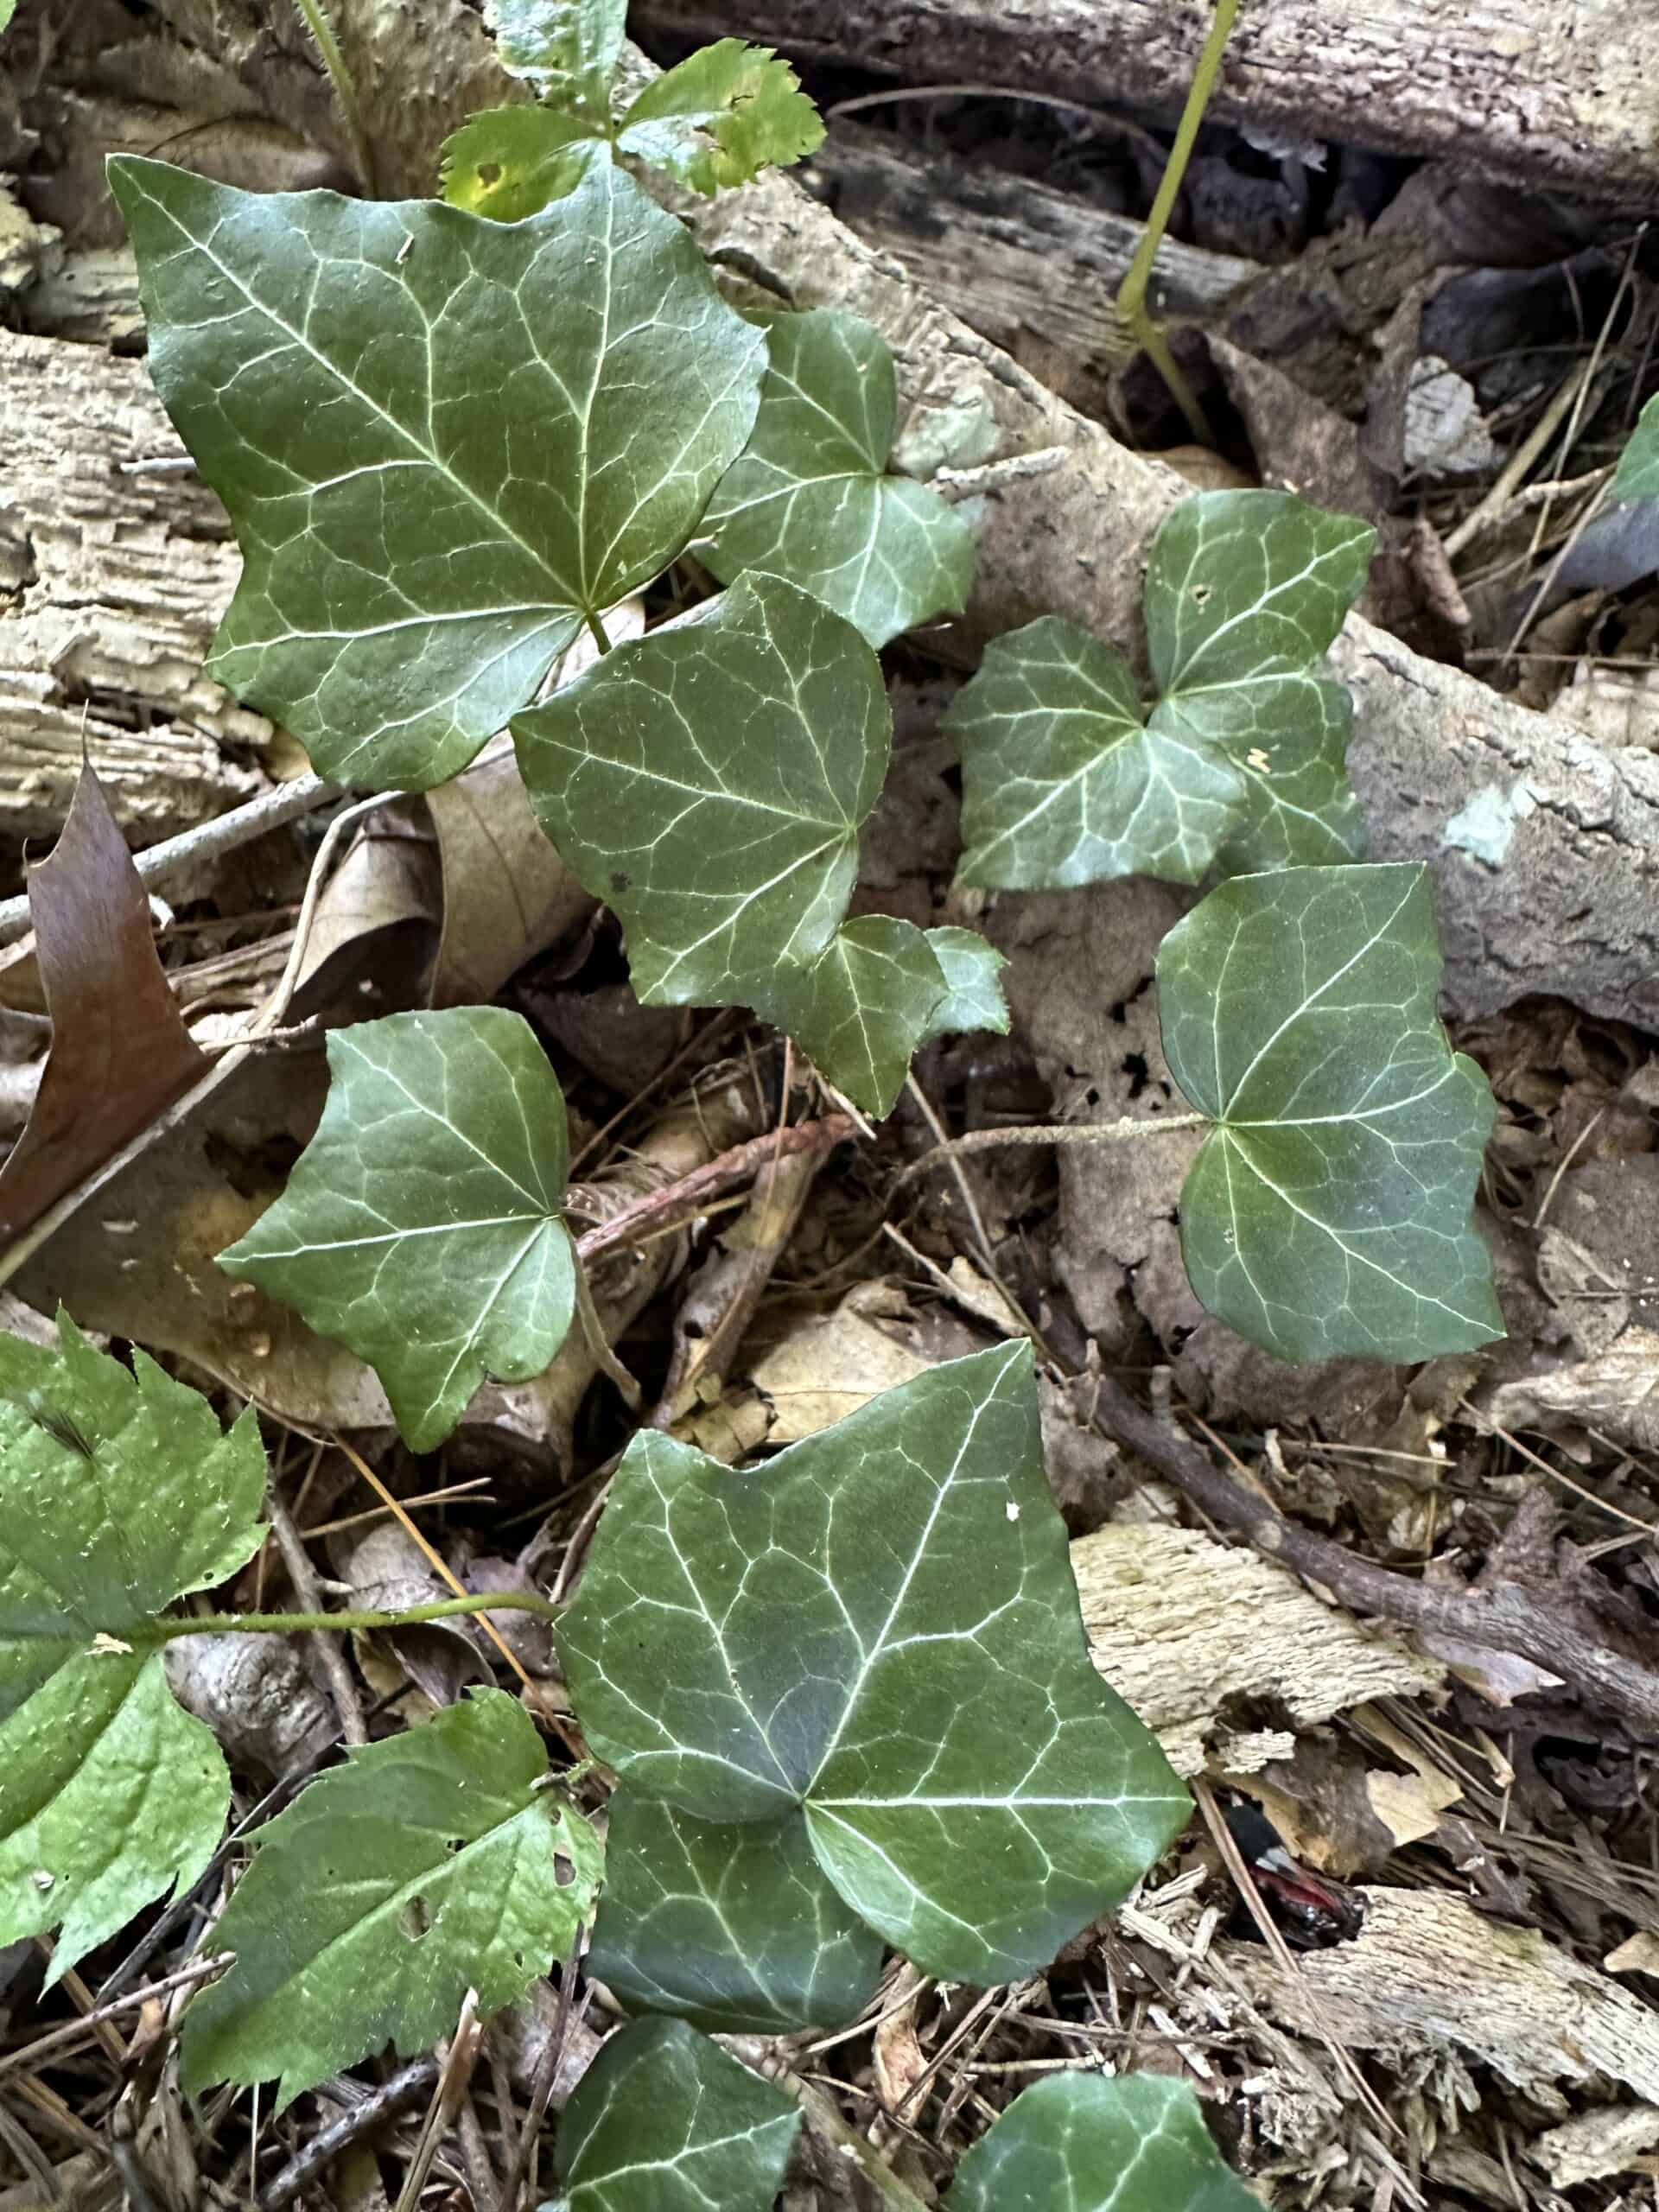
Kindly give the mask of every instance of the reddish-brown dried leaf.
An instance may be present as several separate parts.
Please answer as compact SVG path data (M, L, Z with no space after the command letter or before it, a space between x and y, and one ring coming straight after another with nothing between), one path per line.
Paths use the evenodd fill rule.
M46 1000L54 1026L49 1053L29 1122L0 1175L0 1240L17 1236L206 1074L209 1064L189 1037L154 947L146 893L94 772L84 765L68 817L53 854L29 878L29 893Z

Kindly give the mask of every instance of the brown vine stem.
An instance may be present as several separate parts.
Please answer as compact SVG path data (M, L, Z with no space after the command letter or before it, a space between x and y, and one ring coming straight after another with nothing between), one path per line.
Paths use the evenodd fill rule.
M1433 1586L1365 1560L1284 1516L1269 1500L1224 1472L1204 1449L1140 1404L1114 1379L1096 1377L1093 1417L1105 1433L1154 1467L1215 1522L1231 1529L1351 1610L1451 1639L1521 1656L1555 1675L1586 1700L1617 1713L1649 1738L1659 1738L1659 1673L1634 1654L1606 1644L1548 1601L1548 1593L1512 1581L1464 1590Z
M895 1192L921 1174L947 1165L966 1154L1014 1146L1072 1147L1094 1147L1139 1141L1176 1131L1191 1130L1210 1126L1210 1117L1198 1112L1152 1118L1123 1117L1113 1122L1028 1125L972 1132L937 1146L908 1166L896 1179Z
M629 1244L696 1217L712 1198L751 1179L773 1160L818 1149L828 1150L856 1134L851 1116L834 1113L817 1120L770 1131L731 1148L687 1176L632 1202L577 1239L577 1260L585 1267L614 1247Z

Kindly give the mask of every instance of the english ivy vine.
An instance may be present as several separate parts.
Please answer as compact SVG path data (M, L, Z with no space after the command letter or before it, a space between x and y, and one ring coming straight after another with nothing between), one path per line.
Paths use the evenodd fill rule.
M351 789L429 791L508 726L541 827L624 928L634 989L647 1004L747 1006L786 1031L858 1108L886 1114L920 1044L952 1028L1006 1028L996 953L972 931L851 912L861 835L886 779L892 727L876 647L965 601L972 535L933 490L890 472L896 379L880 334L839 313L746 319L724 302L687 232L620 166L640 162L704 193L810 149L822 128L784 65L733 40L692 56L614 112L623 24L616 0L493 0L486 16L534 99L474 118L446 148L442 202L250 194L127 156L110 166L138 257L156 387L236 527L245 565L212 667ZM595 1916L590 1965L637 2023L610 2039L569 2105L556 2152L568 2212L771 2204L799 2124L796 2104L699 2033L842 2026L867 2007L889 1945L934 1977L988 1984L1033 1973L1145 1874L1189 1810L1156 1741L1096 1675L1042 1463L1033 1363L1025 1343L940 1366L753 1472L734 1472L651 1429L628 1446L558 1644L584 1739L615 1772L607 1861L518 1706L489 1689L325 1774L256 1840L251 1866L213 1935L236 1964L190 2005L183 2047L189 2086L276 2077L284 2100L388 2044L413 2051L446 2033L469 1986L487 2011L518 1998ZM1157 965L1172 1075L1208 1131L1181 1198L1182 1247L1197 1294L1230 1325L1283 1357L1421 1358L1501 1332L1488 1257L1469 1220L1492 1103L1436 1018L1440 957L1425 872L1369 865L1344 763L1352 702L1323 659L1364 579L1371 533L1282 493L1194 498L1158 534L1147 582L1152 709L1114 651L1057 616L995 642L947 719L963 749L967 883L1058 888L1137 872L1212 887L1166 939ZM56 1973L207 1865L221 1834L229 1784L217 1745L168 1691L161 1647L205 1625L169 1608L234 1574L257 1547L264 1461L251 1414L224 1431L205 1401L137 1354L130 1373L62 1319L55 1351L0 1339L0 1942L57 1927ZM283 1196L222 1260L373 1366L413 1449L440 1445L482 1379L527 1380L558 1351L581 1293L567 1228L564 1101L528 1025L497 1007L401 1014L332 1033L328 1105ZM1217 2160L1190 2094L1171 2082L1065 2076L1021 2095L962 2166L951 2212L1071 2203L1224 2212L1250 2201ZM725 588L612 649L606 614L690 552ZM213 1628L385 1625L385 1616L210 1617ZM601 650L587 673L544 697L549 671L584 627ZM512 1592L419 1609L405 1619L548 1602Z

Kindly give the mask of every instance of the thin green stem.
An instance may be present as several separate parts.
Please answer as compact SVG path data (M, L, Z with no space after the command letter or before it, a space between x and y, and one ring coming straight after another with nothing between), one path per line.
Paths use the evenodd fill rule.
M1223 56L1239 10L1240 0L1216 0L1215 10L1154 201L1135 254L1117 294L1116 305L1122 321L1156 366L1198 441L1213 447L1215 438L1202 407L1147 307L1147 296L1156 255L1162 243L1195 144L1200 124L1218 78Z
M538 1593L513 1591L478 1594L429 1603L396 1611L361 1609L268 1614L256 1613L200 1615L159 1619L124 1630L121 1641L137 1646L149 1646L203 1633L297 1633L329 1630L353 1631L387 1630L482 1612L515 1610L529 1611L551 1622L558 1618L562 1609Z
M588 611L585 617L588 629L601 653L605 654L611 651L612 645L601 616L597 612Z
M364 128L354 81L329 18L324 0L294 0L294 3L313 39L331 82L351 141L363 188L372 196L375 195L376 183L372 149Z

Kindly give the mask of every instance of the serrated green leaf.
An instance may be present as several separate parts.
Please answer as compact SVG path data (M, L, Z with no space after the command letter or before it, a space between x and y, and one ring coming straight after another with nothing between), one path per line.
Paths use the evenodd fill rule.
M497 222L517 222L531 217L570 192L582 177L595 138L579 117L551 107L522 103L478 111L443 143L440 172L442 195L449 204Z
M1139 873L1191 884L1203 877L1243 806L1243 780L1227 760L1178 728L1143 727L1133 679L1121 656L1064 617L1047 616L990 644L980 672L958 694L943 722L963 748L964 854L958 871L964 880L1001 888L1070 888Z
M520 1382L542 1371L563 1342L573 1309L575 1261L561 1215L568 1162L565 1110L557 1080L526 1021L500 1007L404 1014L329 1033L330 1089L321 1123L278 1200L219 1259L221 1267L298 1311L314 1330L347 1346L377 1370L405 1440L414 1451L431 1450L450 1433L484 1376Z
M618 149L664 170L677 181L705 195L749 181L767 166L790 166L823 144L825 125L792 67L768 48L747 45L741 38L723 38L692 54L648 84L631 105L617 130Z
M994 643L944 720L963 748L963 880L1001 888L1065 888L1138 873L1195 884L1217 864L1229 872L1344 861L1363 852L1363 824L1344 772L1352 706L1345 688L1318 667L1363 582L1376 532L1350 518L1325 514L1287 493L1249 492L1197 495L1175 510L1158 531L1149 564L1145 606L1152 666L1161 696L1144 721L1135 684L1122 657L1072 623L1049 616Z
M1185 2082L1140 2073L1106 2080L1095 2073L1056 2074L1023 2091L966 2155L944 2202L945 2212L1261 2212L1260 2200L1224 2164L1206 2129L1195 2095Z
M779 962L810 963L830 941L845 911L856 871L858 827L878 798L889 759L890 715L878 662L855 631L816 599L773 576L747 576L690 616L614 650L542 706L515 716L512 728L522 773L542 825L582 884L612 906L626 926L633 988L645 1003L750 1004Z
M603 124L609 90L620 58L625 35L626 0L486 0L484 19L495 37L497 59L505 69L534 85L544 96L583 99Z
M1130 1886L1182 1825L1188 1802L1156 1743L1090 1666L1062 1526L1043 1469L1032 1352L1024 1343L937 1367L747 1475L656 1433L641 1433L629 1446L561 1640L573 1701L590 1745L629 1784L707 1821L775 1822L799 1807L817 1861L853 1911L937 1977L996 1983L1033 1971Z
M608 2039L572 2094L562 2116L555 2147L556 2165L565 2192L547 2212L767 2212L777 2196L801 2120L793 2100L680 2021L653 2019L638 2023Z
M890 1112L918 1046L931 1029L948 987L944 970L926 934L905 919L868 915L844 923L810 967L780 963L753 992L754 1008L794 1038L827 1077L862 1110L879 1118Z
M483 2016L516 2000L571 1944L591 1909L602 1872L602 1851L588 1824L541 1788L547 1764L534 1724L513 1699L484 1689L423 1726L353 1752L262 1830L254 1861L213 1932L215 1947L236 1952L231 1972L192 2002L182 2030L182 2080L192 2093L215 2082L279 2080L278 2108L317 2082L391 2044L408 2056L453 2031L467 1989L476 1989Z
M181 1596L222 1581L246 1560L258 1543L265 1461L251 1410L225 1433L207 1402L136 1351L132 1372L98 1351L60 1314L57 1350L0 1337L0 1944L62 1926L50 1969L54 1980L155 1898L194 1880L217 1846L229 1799L229 1777L213 1736L171 1700L159 1649L132 1649L126 1640Z
M1620 456L1613 480L1613 497L1621 501L1659 499L1659 394L1646 403L1634 430Z
M1214 1122L1181 1195L1181 1243L1190 1281L1203 1302L1242 1334L1287 1360L1359 1354L1405 1362L1479 1344L1503 1333L1488 1253L1469 1217L1494 1107L1481 1071L1451 1049L1435 1009L1442 966L1427 870L1418 864L1287 869L1225 882L1164 938L1157 962L1163 1042L1172 1073L1189 1100Z
M588 1962L589 1972L632 2009L677 2014L711 2031L775 2033L804 2025L831 2028L856 2018L874 1994L882 1960L881 1940L854 1915L829 1883L810 1848L798 1811L774 1822L741 1825L704 1821L623 1784L611 1800L607 1882Z
M973 575L974 542L965 520L926 486L887 473L896 409L896 381L890 348L872 326L842 312L818 309L774 318L770 327L770 365L749 446L716 488L702 524L713 543L699 550L715 575L728 582L747 569L784 575L845 614L875 646L938 613L962 608Z
M690 236L608 161L590 161L572 194L526 224L493 224L437 202L377 203L321 194L249 194L156 162L120 156L109 170L138 257L153 378L178 429L235 522L245 568L209 664L220 681L301 737L320 772L356 787L425 789L454 774L528 698L582 625L660 571L679 550L753 422L765 340L721 302Z
M947 995L934 1011L923 1041L951 1033L981 1032L1007 1034L1011 1018L1001 980L1001 971L1008 964L1007 957L974 931L950 925L931 929L925 934L946 978Z

